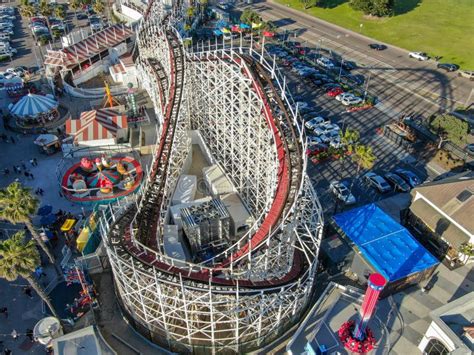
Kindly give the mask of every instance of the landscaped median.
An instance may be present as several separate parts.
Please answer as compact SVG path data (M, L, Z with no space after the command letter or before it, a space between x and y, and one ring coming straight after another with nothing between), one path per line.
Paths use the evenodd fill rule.
M427 53L431 56L441 56L443 62L451 62L459 65L465 70L474 70L474 42L471 37L474 32L474 6L472 0L395 0L395 15L387 18L371 18L364 16L362 12L353 10L345 0L322 0L321 5L304 11L304 2L300 0L270 0L283 5L289 5L293 8L304 12L340 26L387 43L412 51L422 51Z

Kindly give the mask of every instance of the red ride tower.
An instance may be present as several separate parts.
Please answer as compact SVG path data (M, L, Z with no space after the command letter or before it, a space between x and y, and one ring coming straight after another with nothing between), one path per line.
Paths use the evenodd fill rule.
M340 340L346 348L353 352L360 353L366 353L371 350L372 350L376 342L372 332L367 326L374 312L380 293L386 284L385 278L380 273L375 273L370 275L368 282L368 286L365 294L362 306L359 312L359 318L357 322L349 321L343 324L338 333Z

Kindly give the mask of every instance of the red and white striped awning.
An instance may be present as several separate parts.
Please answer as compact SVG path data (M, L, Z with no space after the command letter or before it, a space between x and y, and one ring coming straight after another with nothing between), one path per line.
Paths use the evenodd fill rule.
M80 118L75 120L71 119L66 121L66 133L73 136L75 141L87 141L107 139L115 138L119 129L123 129L128 127L127 116L111 108L106 108L102 109L82 112Z
M61 66L64 68L69 69L85 60L90 58L109 48L114 47L127 39L133 34L133 30L123 25L116 24L96 33L73 45L58 51L48 50L46 55L45 62L46 65L55 66Z

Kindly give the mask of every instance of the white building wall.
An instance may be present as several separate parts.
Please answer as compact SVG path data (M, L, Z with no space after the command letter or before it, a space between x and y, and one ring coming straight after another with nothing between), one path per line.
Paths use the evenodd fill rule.
M428 329L424 335L418 347L421 352L423 353L430 339L435 338L441 342L447 347L450 352L455 350L456 347L453 341L449 337L436 323L432 321Z

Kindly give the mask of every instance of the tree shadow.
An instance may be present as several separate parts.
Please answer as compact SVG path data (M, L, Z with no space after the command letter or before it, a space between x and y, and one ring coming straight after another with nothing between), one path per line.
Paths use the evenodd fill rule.
M397 1L395 2L394 11L394 16L402 15L411 11L418 7L422 1L420 0L406 0L402 1Z
M349 1L347 0L320 0L319 4L316 6L312 6L315 7L319 7L329 9L335 8Z

